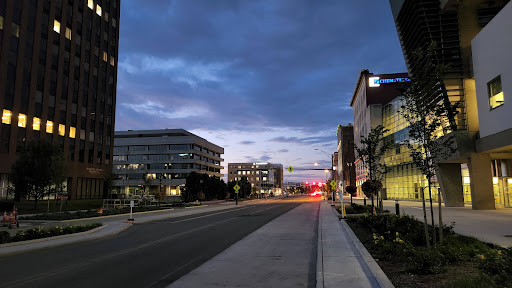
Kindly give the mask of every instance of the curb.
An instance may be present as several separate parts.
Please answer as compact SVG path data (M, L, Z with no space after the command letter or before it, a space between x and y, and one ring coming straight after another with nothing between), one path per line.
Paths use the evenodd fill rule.
M385 288L393 288L395 287L384 272L364 246L360 241L346 222L345 219L340 219L345 221L340 221L343 226L346 230L351 240L359 252L362 257L363 261L365 262L374 278L378 283L380 287Z
M23 219L19 220L24 222L19 222L21 223L27 223L24 221L30 222L48 222L52 223L53 222L57 222L61 223L62 222L66 223L69 222L80 221L98 219L104 219L109 218L126 215L129 215L130 213L122 213L124 214L119 214L103 216L93 217L82 218L65 220L37 220ZM170 209L165 209L149 211L137 212L132 213L134 215L144 214L151 213L162 212L176 210L173 208L168 208Z
M316 276L316 288L323 288L324 286L324 279L323 260L323 256L322 235L322 219L323 218L319 217L318 225L317 244L317 255Z
M109 225L103 225L87 231L76 233L72 233L68 234L42 238L23 241L13 242L8 243L0 244L0 249L3 248L18 246L22 245L26 245L34 243L44 242L52 240L56 240L76 236L86 235L92 233L93 233L104 228L108 226Z
M14 242L19 245L1 246L8 244L15 244L13 243L8 243L0 245L0 258L2 257L34 251L43 249L56 247L71 244L93 240L111 236L116 235L129 228L132 225L127 225L104 235L96 235L92 234L110 225L106 224L91 230L78 233L57 236L31 240L26 241ZM30 247L30 245L39 243L42 242L46 243L39 246ZM58 241L61 240L65 240L66 238L70 238L70 240L66 242ZM87 238L80 238L89 234L92 236ZM15 250L17 246L21 246L19 250ZM34 242L27 243L32 240ZM8 250L12 247L11 251ZM6 250L8 251L1 251Z
M103 235L93 235L88 238L79 238L79 237L94 233L109 226L109 224L103 224L102 226L83 232L36 239L31 240L0 244L0 257L16 254L28 252L41 249L55 247L64 245L103 238L113 236L131 227L136 222L124 225L116 230L107 233ZM175 218L183 216L184 215L165 215L165 217L154 219L143 220L136 223L143 223ZM1 251L9 248L19 246L27 246L17 251ZM68 238L72 238L76 236L76 239L70 239L70 241L62 243L57 240ZM28 246L42 242L47 242L38 247L30 247ZM220 211L231 209L233 207L224 207L219 208ZM66 220L68 221L90 219L92 218L84 218L78 219ZM104 216L105 217L125 215L123 214ZM138 213L150 213L156 211L146 211ZM158 210L163 211L175 210L173 209L168 209L164 210ZM201 206L194 206L197 207L204 207L208 205L203 205ZM91 219L96 219L99 217L94 217Z

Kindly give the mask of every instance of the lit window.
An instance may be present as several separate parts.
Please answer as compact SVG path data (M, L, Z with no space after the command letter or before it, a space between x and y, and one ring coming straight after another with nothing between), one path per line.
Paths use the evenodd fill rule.
M21 114L21 112L18 117L18 127L22 127L24 128L26 127L27 117L25 114Z
M2 123L5 124L11 124L11 120L12 112L8 110L3 109L5 110L3 110L2 119Z
M111 66L115 66L115 60L113 56L110 56L110 64Z
M12 35L19 38L19 32L20 28L19 25L12 23L11 24L11 31Z
M60 136L64 136L65 134L65 125L61 124L59 124L59 134Z
M93 1L94 0L88 0L88 7L91 9L93 9L94 4Z
M97 15L101 16L102 14L102 10L100 5L96 5L96 11Z
M104 50L103 53L103 61L107 62L108 60L108 56L106 52Z
M504 97L502 89L501 78L499 75L487 84L488 88L489 97L490 105L491 110L504 104Z
M71 32L72 32L70 28L66 27L66 31L65 36L67 39L71 40Z
M3 26L4 20L3 16L0 16L0 29L4 30L3 29Z
M46 124L46 132L49 133L53 133L53 122L48 120Z
M40 124L41 122L39 118L35 117L33 119L33 126L32 126L34 131L39 131L40 129Z
M60 33L60 22L56 20L54 20L54 25L53 30L58 33Z
M76 132L76 128L74 127L70 127L69 136L69 137L74 139L75 137Z

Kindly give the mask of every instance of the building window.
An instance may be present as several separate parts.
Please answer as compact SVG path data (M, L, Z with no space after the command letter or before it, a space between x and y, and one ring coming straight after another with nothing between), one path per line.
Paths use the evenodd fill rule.
M18 38L19 38L19 32L20 28L19 25L15 24L16 23L11 23L11 31L12 35Z
M487 84L490 102L490 106L491 110L496 108L504 104L504 97L502 89L501 78L499 75Z
M88 0L88 7L91 9L93 9L94 4L93 1L94 0Z
M61 124L59 124L59 134L60 136L64 136L65 134L65 125Z
M110 56L110 64L111 66L115 66L114 57L112 56Z
M74 139L76 136L76 128L74 127L70 127L69 136L69 137Z
M26 127L27 117L25 114L21 114L21 112L18 117L18 127L22 127L24 128Z
M56 20L54 20L54 25L53 30L58 33L60 33L60 22Z
M66 31L65 36L67 39L71 40L71 32L72 32L70 28L66 27Z
M106 22L110 21L107 19L109 19L109 15L108 12L104 12L104 18Z
M11 120L12 112L9 110L5 110L4 108L2 116L2 123L5 124L11 124Z
M103 61L106 62L108 61L108 56L106 52L104 50L103 53Z
M49 133L53 133L53 122L48 120L46 124L46 132Z
M101 16L102 14L102 10L100 5L96 5L96 11L97 15Z
M0 29L4 30L3 29L3 27L4 19L1 15L0 18Z
M40 130L40 126L41 120L39 118L35 117L33 119L33 125L32 127L34 131L38 131Z

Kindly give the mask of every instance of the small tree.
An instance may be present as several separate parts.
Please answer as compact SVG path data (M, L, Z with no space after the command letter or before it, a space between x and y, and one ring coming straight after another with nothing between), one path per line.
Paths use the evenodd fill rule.
M346 192L350 194L351 200L351 204L353 204L353 197L356 196L357 188L354 186L350 185L345 188Z
M22 196L28 196L34 198L34 209L37 209L37 202L52 191L52 188L59 187L66 180L67 168L65 162L65 157L60 147L45 140L35 140L26 143L24 147L20 147L20 151L16 161L12 167L11 178L15 186L16 193L18 196L18 200Z
M118 179L118 175L114 173L112 164L108 164L103 172L104 187L103 194L103 198L105 199L110 198L112 190L114 186L115 181Z
M383 161L381 160L387 150L391 147L392 143L383 141L383 134L389 131L382 126L383 125L379 125L371 130L367 137L361 137L361 141L362 147L356 147L357 152L359 157L360 157L364 160L368 170L369 175L368 180L379 180L385 175L387 171L387 167ZM374 208L374 195L378 195L378 191L370 193L372 204L372 212Z
M445 159L456 150L453 147L454 135L448 133L457 129L454 118L461 103L450 103L442 80L445 67L433 63L435 43L432 43L426 51L419 49L413 53L413 59L416 68L410 82L405 84L403 93L404 103L400 112L409 124L409 139L405 142L409 149L413 162L422 172L426 176L430 201L433 235L433 243L436 244L436 231L433 214L432 203L432 185L438 160ZM425 231L427 246L430 246L427 223L424 191L422 197ZM440 241L442 245L442 229L441 198L440 191L438 191L439 211Z

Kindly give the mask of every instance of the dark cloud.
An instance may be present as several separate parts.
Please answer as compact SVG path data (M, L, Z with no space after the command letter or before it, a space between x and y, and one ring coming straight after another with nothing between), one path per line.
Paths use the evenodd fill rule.
M277 150L277 152L281 153L285 153L290 151L287 149L279 149L281 150Z
M281 136L270 139L269 141L275 142L286 143L290 143L303 144L305 145L323 143L327 142L331 143L326 145L332 145L333 141L335 142L336 140L336 135L332 136L310 137L299 138L297 137L287 137Z
M239 142L239 144L246 145L250 145L255 143L257 142L251 141L241 141L243 142Z
M146 1L143 5L137 1L125 1L122 6L120 46L120 63L118 85L118 129L129 129L127 118L136 118L137 128L157 128L167 121L169 126L191 129L207 127L213 130L226 129L259 131L269 127L292 127L308 132L335 128L338 124L352 122L352 114L348 104L359 70L365 67L377 73L406 71L404 65L388 3L370 3L363 1L311 1L305 0L271 1L221 1L200 0L196 1ZM150 100L159 105L150 110L134 110L129 107ZM180 111L202 108L198 115L183 115ZM165 116L161 111L169 111Z

